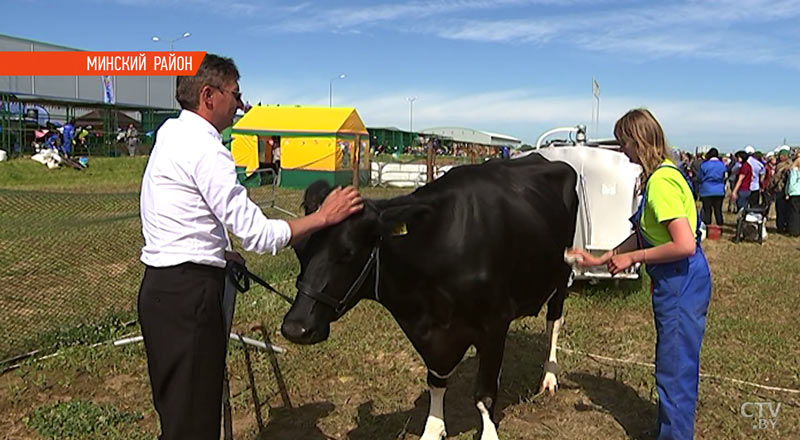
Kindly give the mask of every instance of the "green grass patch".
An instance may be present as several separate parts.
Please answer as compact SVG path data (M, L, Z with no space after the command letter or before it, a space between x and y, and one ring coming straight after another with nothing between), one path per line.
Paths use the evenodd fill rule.
M139 431L138 423L143 417L140 412L131 412L121 411L111 405L78 400L79 401L60 402L38 408L26 419L27 426L46 439L61 440L86 440L116 438L121 439L143 439L151 437Z
M63 167L52 170L28 157L23 157L10 161L0 162L0 187L20 189L52 190L61 191L77 190L94 193L128 191L138 191L148 157L126 157L116 158L90 157L88 168L79 171L71 168Z

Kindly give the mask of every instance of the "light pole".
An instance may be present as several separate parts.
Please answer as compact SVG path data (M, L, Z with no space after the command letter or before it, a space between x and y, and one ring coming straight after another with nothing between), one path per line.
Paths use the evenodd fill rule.
M413 104L413 102L418 99L415 95L414 97L407 97L406 99L409 103L410 107L409 122L409 131L411 134L413 139Z
M170 51L173 51L174 43L179 40L187 38L191 36L191 32L185 32L180 36L174 39L170 40ZM156 36L152 36L152 41L156 42L160 42L161 41L160 37Z
M332 84L334 80L339 79L343 79L347 76L343 73L335 77L330 79L329 84L329 107L332 107Z
M185 32L180 36L169 41L170 47L170 52L172 52L174 47L174 43L179 40L187 38L191 36L191 32ZM171 105L174 109L176 107L175 102L175 87L176 77L173 77L171 84ZM160 37L154 35L152 38L152 41L157 43L162 41ZM149 75L148 78L148 98L147 100L149 104Z

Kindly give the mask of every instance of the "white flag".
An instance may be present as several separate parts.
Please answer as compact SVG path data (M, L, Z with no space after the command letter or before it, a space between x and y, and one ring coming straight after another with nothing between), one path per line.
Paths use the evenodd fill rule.
M600 90L598 82L593 78L592 81L592 88L593 96L598 98Z
M109 104L114 104L115 101L112 78L109 76L101 76L103 88L104 103Z

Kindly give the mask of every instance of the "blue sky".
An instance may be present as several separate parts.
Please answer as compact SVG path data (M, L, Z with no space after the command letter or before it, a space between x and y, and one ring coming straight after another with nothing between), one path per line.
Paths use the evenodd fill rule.
M614 121L630 108L646 106L659 118L671 143L686 149L711 143L728 152L751 143L761 150L771 150L786 140L800 145L800 0L677 0L653 1L615 0L422 0L406 2L351 0L334 1L204 0L26 0L3 3L2 33L90 50L164 50L168 46L151 42L153 34L169 40L187 31L193 36L175 43L175 50L201 50L233 57L242 73L241 88L250 103L327 105L329 80L344 72L348 77L333 81L333 105L356 107L367 125L409 127L409 105L405 97L415 96L413 125L415 129L444 125L462 126L510 134L530 143L550 127L590 123L592 111L591 78L596 77L601 89L599 137L611 137Z

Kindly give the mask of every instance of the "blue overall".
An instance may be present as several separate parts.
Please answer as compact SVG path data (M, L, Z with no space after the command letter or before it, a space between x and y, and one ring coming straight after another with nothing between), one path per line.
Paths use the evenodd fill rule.
M656 264L646 263L646 270L652 281L652 301L657 334L655 372L659 404L658 410L659 440L676 439L693 439L695 412L698 392L699 370L699 357L711 291L711 278L707 261L700 245L699 225L700 220L698 215L696 252L692 256L673 262ZM630 219L637 233L639 248L653 247L642 233L640 221L647 198L646 186L638 211ZM678 168L670 165L662 165L657 168L666 167ZM691 184L681 171L691 190Z

